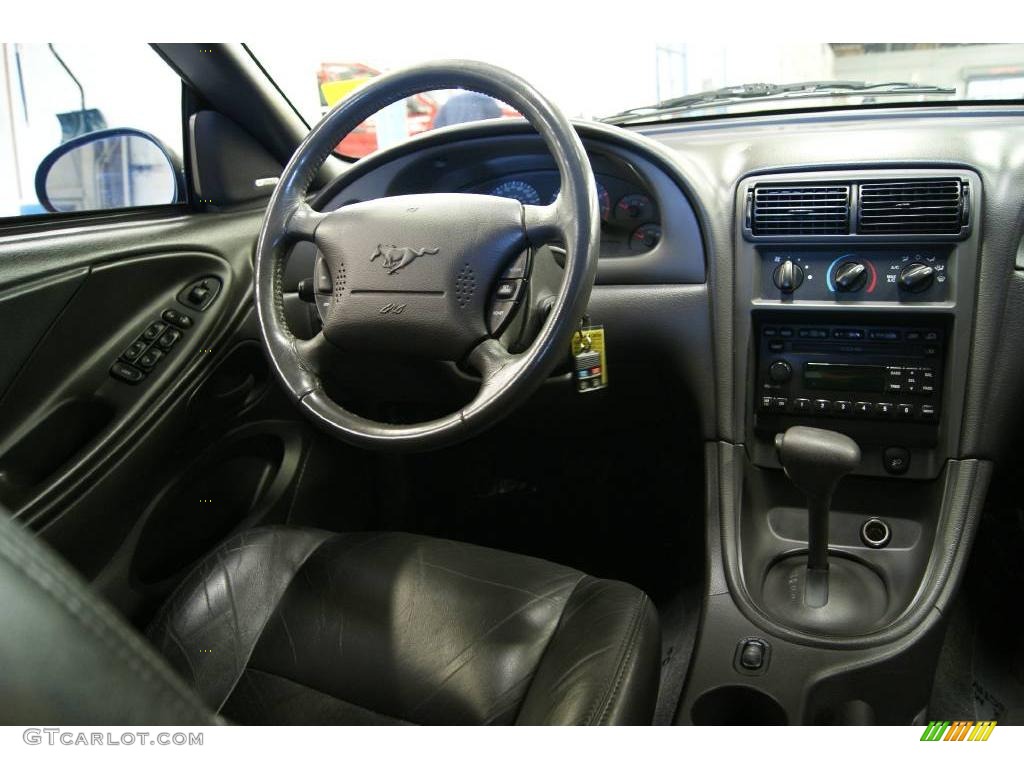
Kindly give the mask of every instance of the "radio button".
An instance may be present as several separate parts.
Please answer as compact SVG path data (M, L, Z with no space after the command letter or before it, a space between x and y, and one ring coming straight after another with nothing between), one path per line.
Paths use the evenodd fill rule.
M871 414L874 406L869 402L859 401L854 404L853 409L855 414L867 416Z
M884 402L880 402L874 404L874 413L876 416L889 417L893 415L895 410L893 403Z
M937 413L935 405L930 404L921 404L918 411L921 418L928 420L931 420L935 418Z
M896 330L885 329L883 330L876 329L869 332L869 338L873 340L895 341L900 339L900 332Z
M778 330L775 328L765 328L763 331L763 335L766 337L774 337L778 334Z
M786 412L788 405L788 399L784 397L777 397L773 399L772 406L772 410L779 412Z
M886 391L890 393L899 393L904 391L904 385L899 382L889 382L886 387Z
M800 338L810 338L821 339L828 338L829 334L828 330L823 328L800 328L798 334Z
M760 410L764 411L768 411L772 410L774 399L772 396L765 395L761 397L759 403Z
M813 406L815 412L821 414L830 412L832 407L832 401L825 399L815 399Z
M853 412L853 405L851 401L840 400L833 403L833 411L838 414L849 415Z
M919 386L918 391L922 394L927 396L931 396L934 392L934 385L930 384L923 384Z
M784 327L779 329L779 335L784 338L791 338L793 335L793 328Z
M898 416L906 418L911 418L914 414L914 405L902 403L896 406L896 411Z
M834 338L841 339L845 339L860 340L864 338L864 330L860 329L835 329L832 334Z
M795 398L793 402L794 411L804 413L812 411L812 404L809 398Z
M769 343L769 350L773 352L780 352L784 350L784 343L780 341L773 341Z

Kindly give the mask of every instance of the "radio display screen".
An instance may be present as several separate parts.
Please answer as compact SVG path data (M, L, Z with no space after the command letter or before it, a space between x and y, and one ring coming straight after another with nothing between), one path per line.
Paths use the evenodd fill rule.
M886 368L882 366L834 364L826 363L806 363L804 367L804 385L810 389L839 391L884 392L886 379Z

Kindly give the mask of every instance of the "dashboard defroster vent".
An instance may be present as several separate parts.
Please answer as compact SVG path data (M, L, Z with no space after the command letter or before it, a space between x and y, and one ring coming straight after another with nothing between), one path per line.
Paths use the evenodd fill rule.
M808 185L792 186L758 185L753 190L752 204L749 210L751 233L756 236L799 236L848 235L850 227L850 187L846 185Z
M968 224L967 215L969 208L969 184L957 178L922 178L877 182L864 182L859 185L858 234L904 234L957 235Z

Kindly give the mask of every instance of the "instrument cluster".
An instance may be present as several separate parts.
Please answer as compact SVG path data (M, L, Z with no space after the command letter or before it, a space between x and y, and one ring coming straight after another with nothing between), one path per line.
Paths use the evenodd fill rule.
M649 251L657 245L661 237L660 217L656 202L646 190L639 189L635 182L604 174L596 174L599 207L602 221L602 256L625 255ZM559 191L560 180L557 172L545 170L519 173L486 180L469 185L463 191L511 198L530 205L546 205L554 200Z

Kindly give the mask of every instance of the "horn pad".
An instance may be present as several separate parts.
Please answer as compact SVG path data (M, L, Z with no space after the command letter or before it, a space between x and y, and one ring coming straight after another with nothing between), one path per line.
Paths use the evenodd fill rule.
M403 352L434 359L459 360L487 333L486 314L489 289L508 263L527 248L520 202L492 196L461 194L428 194L386 198L350 205L331 213L317 227L315 239L332 279L331 299L322 309L325 337L341 349Z

